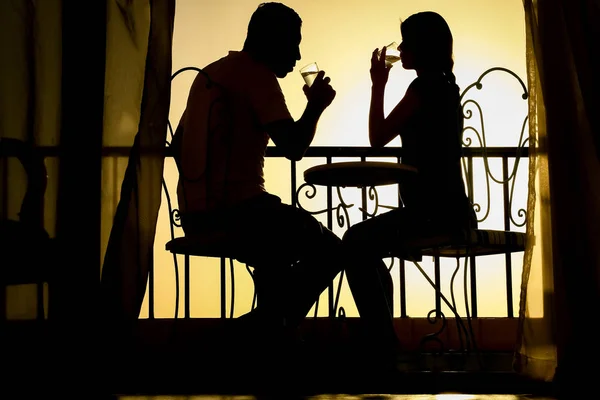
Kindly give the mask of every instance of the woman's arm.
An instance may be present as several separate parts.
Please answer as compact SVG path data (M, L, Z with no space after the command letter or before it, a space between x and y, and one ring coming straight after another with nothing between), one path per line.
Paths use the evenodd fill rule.
M384 91L374 87L372 89L370 110L369 117L369 139L372 147L383 147L386 145L404 130L409 119L419 109L419 98L414 89L409 88L404 96L387 117L384 117L383 105Z
M371 74L372 86L370 107L369 114L369 138L371 146L376 148L385 146L405 129L406 124L410 117L415 113L419 106L418 96L415 90L411 85L402 99L387 117L384 116L384 98L385 88L388 78L390 68L385 65L385 48L383 48L380 54L378 49L373 50L371 61Z

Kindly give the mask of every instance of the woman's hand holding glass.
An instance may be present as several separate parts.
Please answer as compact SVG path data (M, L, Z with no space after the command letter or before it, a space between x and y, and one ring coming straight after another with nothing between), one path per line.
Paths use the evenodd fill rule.
M370 71L371 79L373 87L378 88L384 88L388 80L389 74L392 64L386 61L387 46L385 46L381 49L375 49L372 54L371 61L371 66Z

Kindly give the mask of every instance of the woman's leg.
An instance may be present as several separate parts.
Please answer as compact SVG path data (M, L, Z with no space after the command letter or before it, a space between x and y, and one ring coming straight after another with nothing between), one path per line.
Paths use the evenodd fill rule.
M394 210L356 224L349 228L343 238L344 251L347 255L346 270L348 283L364 326L370 339L383 346L396 346L398 341L393 324L393 282L390 272L382 259L392 247L400 245L400 231L404 218L404 210Z

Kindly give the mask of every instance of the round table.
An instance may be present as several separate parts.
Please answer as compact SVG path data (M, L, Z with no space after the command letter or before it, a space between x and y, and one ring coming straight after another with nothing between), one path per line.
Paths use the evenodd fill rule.
M417 173L417 168L400 163L390 162L354 161L352 162L345 162L331 163L319 165L307 169L304 173L305 182L316 185L348 187L367 187L397 184L407 177Z

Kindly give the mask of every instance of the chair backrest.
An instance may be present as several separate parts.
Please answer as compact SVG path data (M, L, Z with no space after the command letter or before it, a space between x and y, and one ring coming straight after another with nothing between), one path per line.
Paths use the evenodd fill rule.
M19 215L19 221L29 225L42 228L44 223L44 199L47 183L47 171L42 157L38 150L33 146L21 140L12 138L0 138L0 158L6 159L17 158L23 166L27 176L27 187L21 205ZM3 187L2 190L9 190Z
M527 107L528 92L525 84L520 77L513 72L503 67L493 67L483 72L476 81L465 87L460 96L460 102L463 110L464 122L462 136L463 150L478 146L481 150L480 154L474 153L472 157L463 157L462 161L466 187L469 198L478 216L478 223L486 220L490 214L491 202L490 184L493 182L506 187L507 198L504 205L506 217L503 229L510 230L508 220L515 226L521 227L525 225L525 209L520 209L517 214L524 220L520 221L512 215L513 197L520 158L526 153L528 142L528 135L525 135L528 118ZM485 116L490 114L489 107L483 107L473 89L480 91L484 88L483 80L491 74L496 75L502 79L502 83L507 89L516 83L515 87L519 86L522 91L520 94L521 100L525 100L522 119L519 121L520 116L512 113L510 115L502 114L502 118L505 122L509 120L521 127L520 133L509 146L517 149L515 154L506 153L500 156L496 154L491 154L493 150L489 145L486 136L486 121ZM473 158L482 158L485 176L486 188L486 194L481 191L476 193L473 176ZM492 156L503 161L501 177L498 172L492 172L489 161ZM494 96L489 92L480 97L490 99L503 98L503 96ZM511 169L507 160L514 157L514 162ZM504 109L503 104L497 103L496 109L500 110ZM502 132L505 139L510 132ZM482 199L484 193L486 198Z

